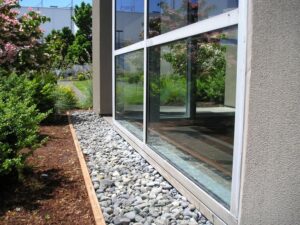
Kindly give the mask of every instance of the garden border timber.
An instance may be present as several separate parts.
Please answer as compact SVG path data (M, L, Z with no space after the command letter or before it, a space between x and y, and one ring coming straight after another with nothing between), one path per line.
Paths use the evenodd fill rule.
M89 199L93 213L95 222L96 225L106 225L102 212L101 208L94 189L88 170L87 165L80 147L80 145L77 138L76 133L71 120L69 111L68 113L67 111L68 121L69 125L74 143L79 161L83 177L88 194Z

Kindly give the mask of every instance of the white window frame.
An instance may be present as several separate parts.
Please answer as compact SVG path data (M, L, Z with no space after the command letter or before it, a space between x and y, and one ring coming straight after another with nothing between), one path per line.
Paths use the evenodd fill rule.
M152 38L147 38L148 14L148 7L147 0L144 0L144 40L122 48L115 50L115 0L113 0L112 13L112 53L112 75L113 123L122 136L149 162L173 185L193 203L194 203L201 212L210 220L216 224L238 224L241 178L242 163L241 162L243 150L244 136L245 93L246 81L246 53L247 31L247 0L239 0L239 6L238 8L216 16L194 23L160 35ZM238 39L237 62L236 95L235 129L234 132L234 146L231 194L231 201L229 210L222 205L206 192L190 180L172 165L161 157L146 144L146 139L147 125L146 121L147 115L146 105L147 95L147 49L150 47L167 43L195 35L228 27L234 25L238 25ZM144 121L143 132L143 141L137 138L119 123L115 118L115 57L119 55L131 52L138 50L144 50L144 106L143 117Z

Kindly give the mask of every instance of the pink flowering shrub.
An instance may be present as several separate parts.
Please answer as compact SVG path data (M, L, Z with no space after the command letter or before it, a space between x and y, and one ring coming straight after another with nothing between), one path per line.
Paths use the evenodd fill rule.
M22 16L18 10L19 6L18 0L0 0L0 67L10 71L15 70L24 72L23 71L42 67L47 60L47 56L43 50L43 46L40 41L43 35L43 32L39 26L49 20L49 19L34 11L30 11Z

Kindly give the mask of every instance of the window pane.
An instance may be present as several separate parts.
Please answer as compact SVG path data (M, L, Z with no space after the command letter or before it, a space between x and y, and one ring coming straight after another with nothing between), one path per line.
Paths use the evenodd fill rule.
M234 125L235 111L235 98L237 47L237 26L200 35L163 45L149 48L148 63L149 106L148 110L147 143L163 157L168 160L180 170L225 206L229 208L230 200L233 152Z
M153 37L178 28L191 24L210 17L220 14L238 7L238 0L151 0L148 1L149 7L149 24L148 37Z
M141 140L143 139L143 79L143 50L139 50L134 52L133 52L118 56L117 56L115 61L116 65L116 77L115 81L116 89L115 87L116 93L115 94L116 98L115 111L115 119Z
M139 41L143 40L144 12L144 1L119 0L116 0L116 26L115 35L116 49L118 49L130 45Z

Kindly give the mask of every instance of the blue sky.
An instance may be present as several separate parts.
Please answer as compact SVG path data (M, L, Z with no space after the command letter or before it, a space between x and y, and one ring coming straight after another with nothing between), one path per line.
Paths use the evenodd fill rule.
M38 6L40 7L41 6L41 2L43 1L44 8L45 7L53 6L64 7L70 7L71 5L71 0L22 0L20 2L21 6L35 7ZM92 0L73 0L73 3L74 5L79 4L83 1L87 3L88 3L92 4Z

